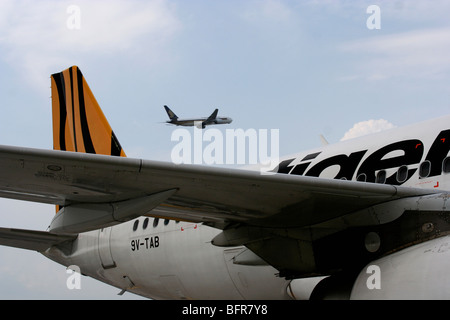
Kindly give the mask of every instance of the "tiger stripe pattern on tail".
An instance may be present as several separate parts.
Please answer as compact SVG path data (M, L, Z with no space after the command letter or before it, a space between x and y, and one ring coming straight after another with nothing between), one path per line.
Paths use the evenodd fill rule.
M58 150L99 154L125 157L126 155L110 126L91 90L78 67L73 66L63 71L52 75L51 80L53 124L53 149Z

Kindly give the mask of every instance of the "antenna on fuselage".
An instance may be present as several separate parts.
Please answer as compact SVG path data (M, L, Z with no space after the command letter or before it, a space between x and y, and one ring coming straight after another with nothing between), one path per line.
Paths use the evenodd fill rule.
M322 134L320 134L320 138L322 146L324 146L329 145L329 143L326 139Z

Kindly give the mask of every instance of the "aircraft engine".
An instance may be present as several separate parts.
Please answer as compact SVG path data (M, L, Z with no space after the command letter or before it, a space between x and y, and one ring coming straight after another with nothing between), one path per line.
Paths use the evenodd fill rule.
M447 273L450 268L450 236L444 236L412 246L373 261L367 265L356 275L338 274L327 277L321 277L297 279L292 280L287 289L291 298L302 300L306 299L317 300L345 299L362 300L385 300L443 299L450 299L450 278Z
M339 274L331 276L296 279L292 280L287 289L291 298L298 300L349 300L355 277Z
M372 262L363 269L358 276L353 287L350 298L353 299L395 299L410 300L417 299L450 299L450 279L449 275L450 265L450 236L445 236L415 245L379 259Z

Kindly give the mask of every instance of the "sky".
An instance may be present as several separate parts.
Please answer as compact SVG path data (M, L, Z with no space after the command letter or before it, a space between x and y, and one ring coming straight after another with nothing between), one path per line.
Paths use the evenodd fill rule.
M127 155L136 158L171 161L171 151L176 143L170 138L175 128L164 123L168 119L162 105L168 105L179 117L206 116L219 107L219 115L233 117L232 124L215 127L223 132L228 129L279 129L279 155L285 155L319 147L321 134L331 143L379 130L406 125L448 114L450 109L450 1L438 0L381 1L317 0L164 0L52 1L0 0L0 144L48 149L52 148L50 75L76 64L81 69ZM0 246L0 299L135 299L133 294L117 295L119 290L83 276L81 290L69 290L66 285L67 275L65 268L34 252ZM54 214L54 208L47 205L0 199L0 226L40 230L46 230Z

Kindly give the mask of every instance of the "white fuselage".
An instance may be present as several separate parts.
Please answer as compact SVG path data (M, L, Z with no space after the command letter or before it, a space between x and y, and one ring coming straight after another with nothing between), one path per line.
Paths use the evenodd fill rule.
M197 119L179 119L175 120L167 121L167 123L174 124L180 126L201 126L203 122L207 121L207 118L199 118ZM224 124L230 124L232 121L232 119L228 117L218 117L210 122L206 122L205 125Z
M79 234L70 254L65 254L58 249L52 248L44 254L63 265L78 265L82 273L122 289L155 299L288 299L287 288L290 282L277 276L277 270L270 266L259 263L235 264L234 259L248 249L244 247L223 248L212 245L211 240L221 231L204 225L184 222L166 221L150 217L141 217L134 220L111 227ZM314 176L322 178L357 180L415 187L450 190L450 183L446 165L450 139L450 116L415 126L391 130L374 135L347 141L290 157L281 160L278 173Z
M289 282L276 276L277 270L270 266L249 266L233 264L233 258L247 249L243 247L239 247L223 249L210 244L210 240L221 231L199 224L161 220L154 226L155 218L143 217L135 220L112 227L80 234L74 244L74 252L68 256L53 248L46 252L46 256L62 264L78 266L83 274L134 293L154 299L287 299L286 288ZM144 230L144 222L147 218L148 224Z

